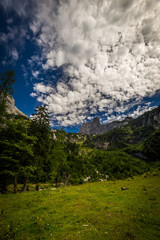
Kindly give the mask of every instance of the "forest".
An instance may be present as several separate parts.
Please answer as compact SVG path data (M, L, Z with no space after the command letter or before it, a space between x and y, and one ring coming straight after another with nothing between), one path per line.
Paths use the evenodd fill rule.
M46 106L38 106L31 118L26 117L19 115L8 114L6 110L7 106L7 97L13 94L13 85L15 81L15 72L11 70L1 75L0 81L0 172L0 193L6 193L9 185L13 184L14 194L18 191L18 184L23 184L21 191L27 191L30 183L35 184L38 191L39 183L51 183L58 187L62 185L73 185L82 184L88 181L92 182L99 181L104 181L116 179L123 179L144 173L159 165L160 157L160 130L156 129L152 126L146 127L137 126L137 125L116 128L102 135L88 135L72 133L66 133L63 129L59 130L52 130L50 126L50 117Z

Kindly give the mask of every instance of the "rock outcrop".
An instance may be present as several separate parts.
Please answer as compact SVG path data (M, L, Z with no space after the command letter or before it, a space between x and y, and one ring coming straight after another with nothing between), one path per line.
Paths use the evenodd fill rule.
M8 114L21 115L25 117L29 117L26 115L18 109L15 105L15 101L13 97L11 96L7 96L6 106L6 110Z
M80 127L79 133L84 134L103 134L110 130L112 130L114 128L123 126L127 125L130 120L131 122L131 119L129 118L124 119L126 120L120 121L116 121L102 125L99 118L97 116L93 121L86 123L82 124L81 129Z

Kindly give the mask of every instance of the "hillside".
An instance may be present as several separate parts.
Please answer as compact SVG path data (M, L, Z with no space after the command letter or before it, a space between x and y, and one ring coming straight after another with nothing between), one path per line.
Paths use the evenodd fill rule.
M89 183L77 186L72 186L56 189L52 188L36 192L31 192L21 193L14 195L0 195L0 210L1 214L0 229L0 239L7 240L11 239L22 240L30 239L34 240L38 239L69 240L101 240L105 239L112 240L160 240L159 226L160 218L160 196L159 192L160 184L160 173L157 171L152 173L148 173L131 179L94 183ZM124 191L121 190L122 187L127 187L128 189Z

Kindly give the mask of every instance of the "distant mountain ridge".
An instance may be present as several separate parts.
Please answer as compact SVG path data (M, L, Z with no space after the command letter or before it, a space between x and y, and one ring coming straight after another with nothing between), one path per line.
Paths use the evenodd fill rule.
M102 125L100 121L99 117L94 118L93 121L82 124L82 125L80 128L79 133L84 134L103 134L115 128L124 127L122 126L130 125L138 127L138 126L142 127L152 125L156 127L158 130L160 127L160 106L159 106L151 111L146 112L137 118L135 119L127 117L127 118L122 121L116 121Z

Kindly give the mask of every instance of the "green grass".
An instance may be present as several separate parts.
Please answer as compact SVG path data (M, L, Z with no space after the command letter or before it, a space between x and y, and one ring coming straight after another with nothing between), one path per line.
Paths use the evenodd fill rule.
M42 239L46 240L50 239L61 240L101 240L105 239L110 240L160 240L160 172L155 173L152 173L144 178L144 175L135 177L134 179L121 180L105 182L89 183L83 185L66 187L53 190L49 189L37 192L30 192L13 194L0 195L0 240L7 240L13 239L36 240ZM128 190L122 191L120 187L128 187Z

